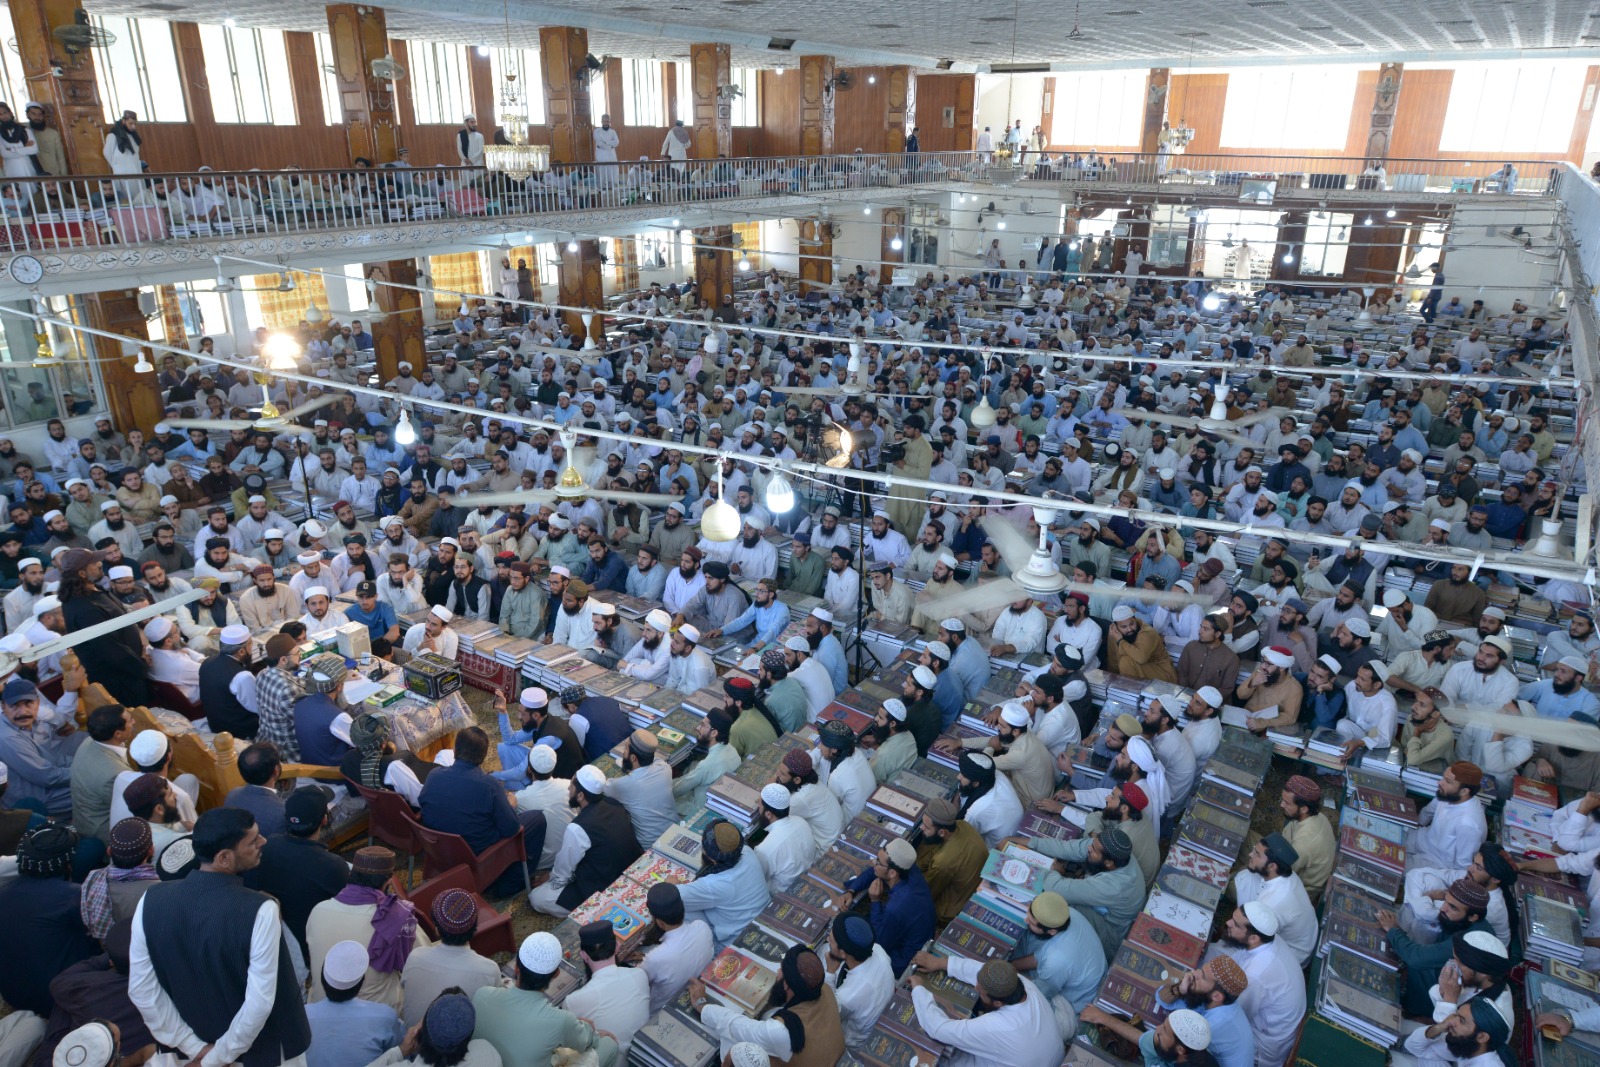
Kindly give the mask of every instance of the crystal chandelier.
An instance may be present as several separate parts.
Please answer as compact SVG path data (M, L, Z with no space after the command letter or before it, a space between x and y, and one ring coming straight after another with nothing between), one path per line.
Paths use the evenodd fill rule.
M546 145L534 145L527 143L527 112L524 97L515 74L507 73L501 89L499 103L499 124L505 131L511 143L485 145L485 163L488 170L506 175L519 181L526 180L531 174L548 169L551 148Z

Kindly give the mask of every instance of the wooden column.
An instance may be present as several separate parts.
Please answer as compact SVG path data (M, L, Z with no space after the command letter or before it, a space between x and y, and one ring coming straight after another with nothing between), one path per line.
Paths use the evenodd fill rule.
M884 151L890 154L904 153L906 138L915 120L916 72L907 66L893 66L886 69L884 77L886 83L884 124L885 122Z
M479 55L476 48L468 49L469 65L469 82L472 112L477 117L479 130L484 136L487 144L493 144L496 131L500 128L500 116L498 112L498 86L494 84L490 57ZM524 92L535 91L533 86L522 86Z
M1581 168L1592 125L1596 106L1600 99L1600 66L1590 65L1586 70L1584 87L1580 94L1577 112L1574 119L1573 131L1569 143L1566 160Z
M593 122L588 78L578 75L588 53L587 31L581 28L545 26L540 28L541 68L552 148L551 159L553 163L588 163L594 159ZM594 77L604 77L603 72L595 72ZM563 292L567 284L563 278Z
M834 57L809 55L800 58L800 154L805 156L830 155L834 153L834 89L832 83L835 72Z
M416 286L420 279L415 259L401 259L365 265L367 276L378 282L375 300L385 313L382 318L365 324L373 336L379 380L386 382L398 375L400 361L410 362L419 374L426 361L423 334L422 294L413 289L399 288L381 283L392 282L404 286Z
M728 44L691 44L690 57L690 89L692 100L691 140L690 155L697 160L732 156L731 101L718 98L718 88L731 83L731 50Z
M887 284L891 281L895 265L905 263L905 241L909 238L905 231L906 212L901 208L885 208L880 212L882 225L880 243L881 247L880 260L885 261L879 265L880 284ZM892 243L896 237L902 238L900 248L895 248Z
M391 83L375 77L371 71L371 63L386 56L389 50L384 11L380 8L349 4L335 4L327 7L331 45L351 163L360 156L377 165L395 160L400 143L396 94Z
M124 355L122 342L106 337L94 336L88 352L90 358L100 361L107 404L114 427L123 433L136 427L147 430L162 418L164 411L156 373L136 373L133 369L139 355ZM116 333L142 344L149 341L146 319L139 303L138 289L129 289L90 294L82 297L91 327Z
M825 290L831 285L833 277L832 260L832 225L831 221L803 220L799 222L799 292L802 297L815 290Z
M603 264L600 258L599 241L592 239L578 241L578 252L569 251L566 244L561 244L561 263L558 273L558 303L567 306L597 309L588 332L598 345L603 345L605 337L605 319L597 310L604 307ZM583 314L575 312L562 312L562 319L571 326L575 336L584 337L586 328Z
M1054 143L1054 119L1057 85L1057 79L1053 77L1042 78L1043 83L1041 91L1041 125L1044 135L1047 148Z
M186 109L189 117L187 131L194 141L195 158L205 162L219 159L221 154L220 132L216 121L209 88L210 82L198 25L192 22L174 22L172 28L179 78L182 85ZM226 77L225 71L216 75Z
M105 135L102 102L98 92L91 50L82 50L75 56L66 55L51 35L55 28L73 23L78 0L10 0L9 4L22 69L30 98L46 106L48 121L60 130L69 167L73 174L102 174L110 172L103 155ZM61 62L61 75L52 73L52 63ZM18 109L24 101L12 102Z
M301 126L315 128L324 125L329 117L324 115L321 93L321 75L314 34L306 32L285 32L285 49L289 67L297 120Z
M731 226L715 226L694 230L695 245L695 281L698 298L703 306L714 309L720 306L723 296L733 294L735 273L733 251L733 231Z
M1162 125L1166 117L1167 100L1170 77L1170 68L1150 68L1147 77L1145 103L1141 128L1140 150L1141 154L1154 154L1158 146Z
M619 264L621 271L621 281L620 286L623 291L637 290L640 286L640 266L638 250L638 241L632 237L623 237L614 241L613 246L619 259Z
M183 347L187 344L186 329L183 316L181 299L176 286L171 284L160 286L157 291L165 340L168 345Z
M1403 63L1384 63L1380 65L1370 114L1369 127L1364 155L1368 160L1380 160L1388 157L1403 77Z

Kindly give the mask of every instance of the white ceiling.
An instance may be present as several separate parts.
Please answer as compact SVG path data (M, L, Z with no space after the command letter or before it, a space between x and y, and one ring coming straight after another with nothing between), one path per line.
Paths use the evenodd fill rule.
M1084 39L1069 39L1075 17L1069 0L1017 0L986 5L960 0L865 5L853 0L627 0L602 6L590 0L509 0L513 44L536 47L539 24L589 26L592 53L667 60L686 57L690 41L722 40L733 45L735 66L793 66L802 52L824 51L856 65L879 62L1069 63L1096 66L1136 63L1206 66L1229 61L1311 56L1433 58L1536 51L1549 54L1576 49L1600 53L1600 11L1595 0L1326 0L1314 5L1294 0L1086 0L1079 16ZM497 44L504 42L503 0L456 0L445 9L434 0L398 0L384 5L391 37ZM230 15L244 24L299 30L326 30L325 6L318 0L258 0L233 6L227 0L209 10L211 20ZM177 0L90 0L92 13L193 19L194 8ZM769 50L772 37L795 40L792 51Z

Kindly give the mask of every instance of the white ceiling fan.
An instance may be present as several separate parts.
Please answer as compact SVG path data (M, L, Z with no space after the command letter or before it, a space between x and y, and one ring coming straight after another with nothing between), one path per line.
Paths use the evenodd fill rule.
M1273 408L1249 414L1237 420L1227 419L1227 404L1225 398L1219 395L1213 401L1210 411L1206 417L1187 416L1134 408L1119 409L1117 413L1128 419L1139 419L1178 426L1216 436L1244 446L1257 447L1259 443L1237 432L1261 422L1278 419L1291 413L1287 409Z
M331 393L316 400L285 411L280 411L272 401L267 386L262 385L263 403L257 407L261 414L256 419L225 419L175 418L165 420L169 426L180 430L199 429L210 431L255 430L275 432L288 428L300 417L336 402L340 396Z

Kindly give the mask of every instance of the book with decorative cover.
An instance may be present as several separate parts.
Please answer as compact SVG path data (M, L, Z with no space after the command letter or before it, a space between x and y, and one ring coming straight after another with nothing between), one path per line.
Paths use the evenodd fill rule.
M981 882L992 886L1003 896L1023 904L1033 899L1042 889L1045 872L1021 859L991 850L980 873Z
M1403 884L1403 875L1391 869L1368 863L1353 856L1340 854L1332 874L1334 880L1345 882L1375 897L1392 902L1398 900Z
M879 852L899 836L891 832L879 823L868 820L858 815L847 824L841 834L840 843L858 852L870 860L875 861Z
M1243 834L1230 833L1219 828L1201 822L1185 820L1182 824L1177 841L1184 846L1203 853L1230 865L1237 860L1243 848L1245 838Z
M1405 846L1381 838L1355 826L1345 826L1340 833L1340 851L1352 854L1368 862L1401 873L1405 870Z
M1260 788L1261 776L1219 761L1214 756L1204 765L1203 778L1246 796L1252 796Z
M943 785L947 797L957 789L957 773L924 757L919 757L906 769L911 773L928 780Z
M1113 958L1111 966L1157 988L1178 980L1188 970L1179 964L1130 942L1124 942Z
M1382 910L1392 910L1391 902L1382 901L1345 883L1338 883L1328 886L1324 900L1323 917L1345 916L1377 929L1383 929L1378 914Z
M765 925L767 921L764 912L757 920L744 928L730 943L734 947L774 968L778 968L785 954L797 942L778 930Z
M1243 795L1216 782L1201 780L1194 793L1196 799L1236 814L1248 816L1254 807L1255 799L1253 795Z
M1375 962L1397 968L1400 961L1390 948L1387 941L1386 932L1361 923L1346 916L1332 916L1327 919L1324 925L1323 945L1327 947L1342 947Z
M880 786L872 793L867 802L869 808L911 826L920 823L922 816L928 805L927 799L903 792L891 785L886 784Z
M1186 969L1198 967L1206 948L1205 935L1192 935L1147 913L1140 913L1135 919L1128 933L1126 943L1149 950L1170 960Z
M657 854L653 851L645 853L623 872L626 878L647 888L659 883L685 884L693 880L697 872L682 863Z
M1015 945L1006 942L991 931L985 930L965 921L959 915L946 926L935 943L935 950L945 955L952 955L982 961L1007 958Z
M971 1016L977 1001L977 992L973 986L952 978L947 971L918 971L923 981L923 986L933 994L954 1018L967 1018Z
M1213 916L1212 911L1176 895L1157 888L1151 891L1144 910L1148 914L1195 937L1203 940L1209 937Z
M1112 967L1105 976L1095 1003L1106 1011L1138 1022L1150 1028L1156 1027L1169 1012L1160 1005L1156 997L1157 985Z
M759 920L777 932L809 946L816 946L826 935L834 913L809 906L786 894L780 893L774 896L768 906L760 913Z
M1513 778L1512 799L1524 800L1542 807L1553 810L1560 806L1560 797L1557 785L1519 776Z
M751 1012L758 1012L764 1008L779 975L776 969L730 945L722 950L705 969L700 978L707 988L723 998Z
M1229 881L1233 861L1222 861L1175 843L1169 850L1166 859L1166 866L1196 878L1218 889L1224 889Z
M1271 764L1273 753L1270 743L1259 742L1254 738L1240 731L1225 731L1223 740L1207 762L1208 769L1213 763L1221 763L1250 773L1259 781Z
M937 1061L928 1059L929 1053L896 1031L878 1022L869 1032L864 1043L849 1052L865 1067L911 1067L911 1065L930 1064Z
M701 834L680 823L675 824L662 834L652 848L655 853L670 860L677 862L694 871L698 872L703 865L701 850Z
M1176 895L1214 912L1220 902L1223 890L1190 875L1184 873L1170 866L1163 866L1158 872L1155 884L1164 891Z
M1329 948L1323 964L1323 974L1336 977L1351 986L1384 1000L1398 1001L1400 993L1399 975L1397 971L1336 945Z
M998 938L1009 941L1014 947L1028 930L1024 921L1001 910L1002 906L998 901L976 894L964 907L960 915L967 921L983 929L993 932Z
M1408 796L1395 796L1391 793L1383 792L1368 788L1359 788L1356 794L1357 800L1361 807L1383 817L1413 827L1418 826L1420 822L1416 801Z
M1204 802L1196 802L1190 807L1187 818L1215 827L1232 836L1242 838L1249 832L1250 822L1248 817L1228 811Z
M848 849L836 844L819 858L808 873L816 881L835 894L844 892L845 883L870 866L872 861L853 849Z
M919 1022L908 988L898 988L889 1003L878 1019L876 1025L902 1037L927 1053L926 1061L931 1065L947 1050L947 1046L929 1036Z
M654 1067L707 1067L719 1058L719 1037L704 1027L685 1002L685 1008L667 1005L635 1033L630 1052Z
M837 699L819 711L816 721L819 725L831 721L843 721L850 729L853 734L859 737L874 725L874 716L865 709L856 707L842 699ZM865 701L851 690L845 690L838 697Z
M1318 1002L1336 1021L1342 1019L1349 1023L1361 1034L1390 1043L1398 1041L1401 1023L1401 1009L1397 998L1386 999L1345 983L1336 977L1324 974Z
M1036 810L1026 812L1017 832L1021 837L1044 838L1064 841L1076 839L1084 835L1082 828L1052 813Z
M834 895L830 893L826 887L811 878L809 872L792 883L786 895L815 910L832 913L835 909Z

